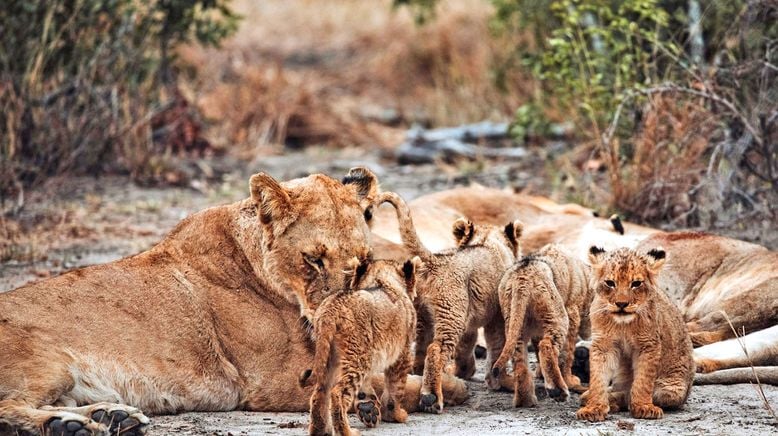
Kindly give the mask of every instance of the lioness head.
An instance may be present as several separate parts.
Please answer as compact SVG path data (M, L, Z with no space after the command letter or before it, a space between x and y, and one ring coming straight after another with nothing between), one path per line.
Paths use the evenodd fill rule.
M251 198L255 205L262 228L262 267L266 283L279 293L300 304L302 316L310 319L315 305L331 292L343 288L347 282L349 261L354 258L367 260L371 255L368 228L365 211L378 191L378 181L374 174L366 168L359 167L351 170L342 183L325 175L317 174L281 183L264 173L253 175L250 181Z
M602 309L608 312L615 322L624 323L630 322L635 318L635 314L639 314L656 291L656 278L665 260L665 252L661 249L654 249L645 254L626 248L621 248L613 251L607 252L601 248L594 246L590 248L589 260L593 268L591 287L596 291L596 298L600 300Z

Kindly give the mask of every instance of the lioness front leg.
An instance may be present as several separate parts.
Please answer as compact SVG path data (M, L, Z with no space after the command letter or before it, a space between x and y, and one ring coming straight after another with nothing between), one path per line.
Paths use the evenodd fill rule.
M79 407L61 407L45 406L40 409L50 411L57 411L75 413L84 416L104 425L108 428L110 435L125 436L136 436L143 435L147 426L150 424L150 419L143 414L139 409L130 406L119 404L103 402Z
M663 410L653 404L654 385L656 380L661 351L658 345L652 345L639 350L633 358L638 360L635 367L634 379L630 393L630 411L632 416L636 418L647 419L658 419L663 417Z
M617 351L611 342L607 344L595 339L590 350L590 380L589 389L586 394L585 403L576 413L577 420L585 420L593 422L606 420L605 419L609 411L609 406L608 387L618 364L618 358Z

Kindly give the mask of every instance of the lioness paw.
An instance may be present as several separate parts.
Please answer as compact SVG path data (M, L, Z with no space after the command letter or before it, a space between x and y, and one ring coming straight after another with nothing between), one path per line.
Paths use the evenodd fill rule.
M630 408L631 414L634 418L643 419L659 419L663 417L663 410L660 408L651 404L643 404L637 405L633 404Z
M122 436L140 436L144 434L146 429L151 420L143 414L140 410L129 406L115 404L97 408L91 412L91 417L94 421L99 422L108 427L111 435Z
M585 420L591 422L597 422L604 421L607 415L608 409L603 407L587 407L581 407L576 413L576 418L580 420Z
M76 436L109 436L108 427L100 423L83 416L77 414L66 412L60 412L48 420L44 427L44 434L49 435Z

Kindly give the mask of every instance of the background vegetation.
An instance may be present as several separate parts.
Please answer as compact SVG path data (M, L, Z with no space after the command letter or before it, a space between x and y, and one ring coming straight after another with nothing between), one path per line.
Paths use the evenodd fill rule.
M219 0L185 1L83 0L43 2L14 0L0 12L0 126L0 199L6 212L15 210L24 190L58 174L127 173L140 183L175 182L180 179L170 169L175 157L225 152L242 157L315 144L394 147L410 125L438 126L492 119L513 121L511 130L519 143L542 147L553 123L571 122L566 152L552 157L557 196L650 224L704 228L743 225L745 219L774 223L778 201L778 53L778 4L769 0L737 0L725 2L662 0L404 0L372 2L336 0L326 2Z

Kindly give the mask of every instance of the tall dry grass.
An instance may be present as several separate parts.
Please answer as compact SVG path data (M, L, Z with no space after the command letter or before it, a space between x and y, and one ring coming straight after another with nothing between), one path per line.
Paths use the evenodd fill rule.
M533 90L532 80L519 69L511 69L499 84L493 72L512 57L516 41L507 36L494 36L488 27L492 12L488 2L477 0L459 0L440 2L435 20L419 27L408 10L392 8L391 1L336 0L325 2L305 0L272 0L260 2L235 1L234 7L244 18L237 34L218 49L187 48L180 51L181 60L192 67L189 84L192 97L210 124L209 138L222 148L238 145L248 149L261 148L269 144L303 145L314 143L345 145L396 144L401 133L390 126L404 127L415 122L434 125L449 125L488 119L507 119Z

